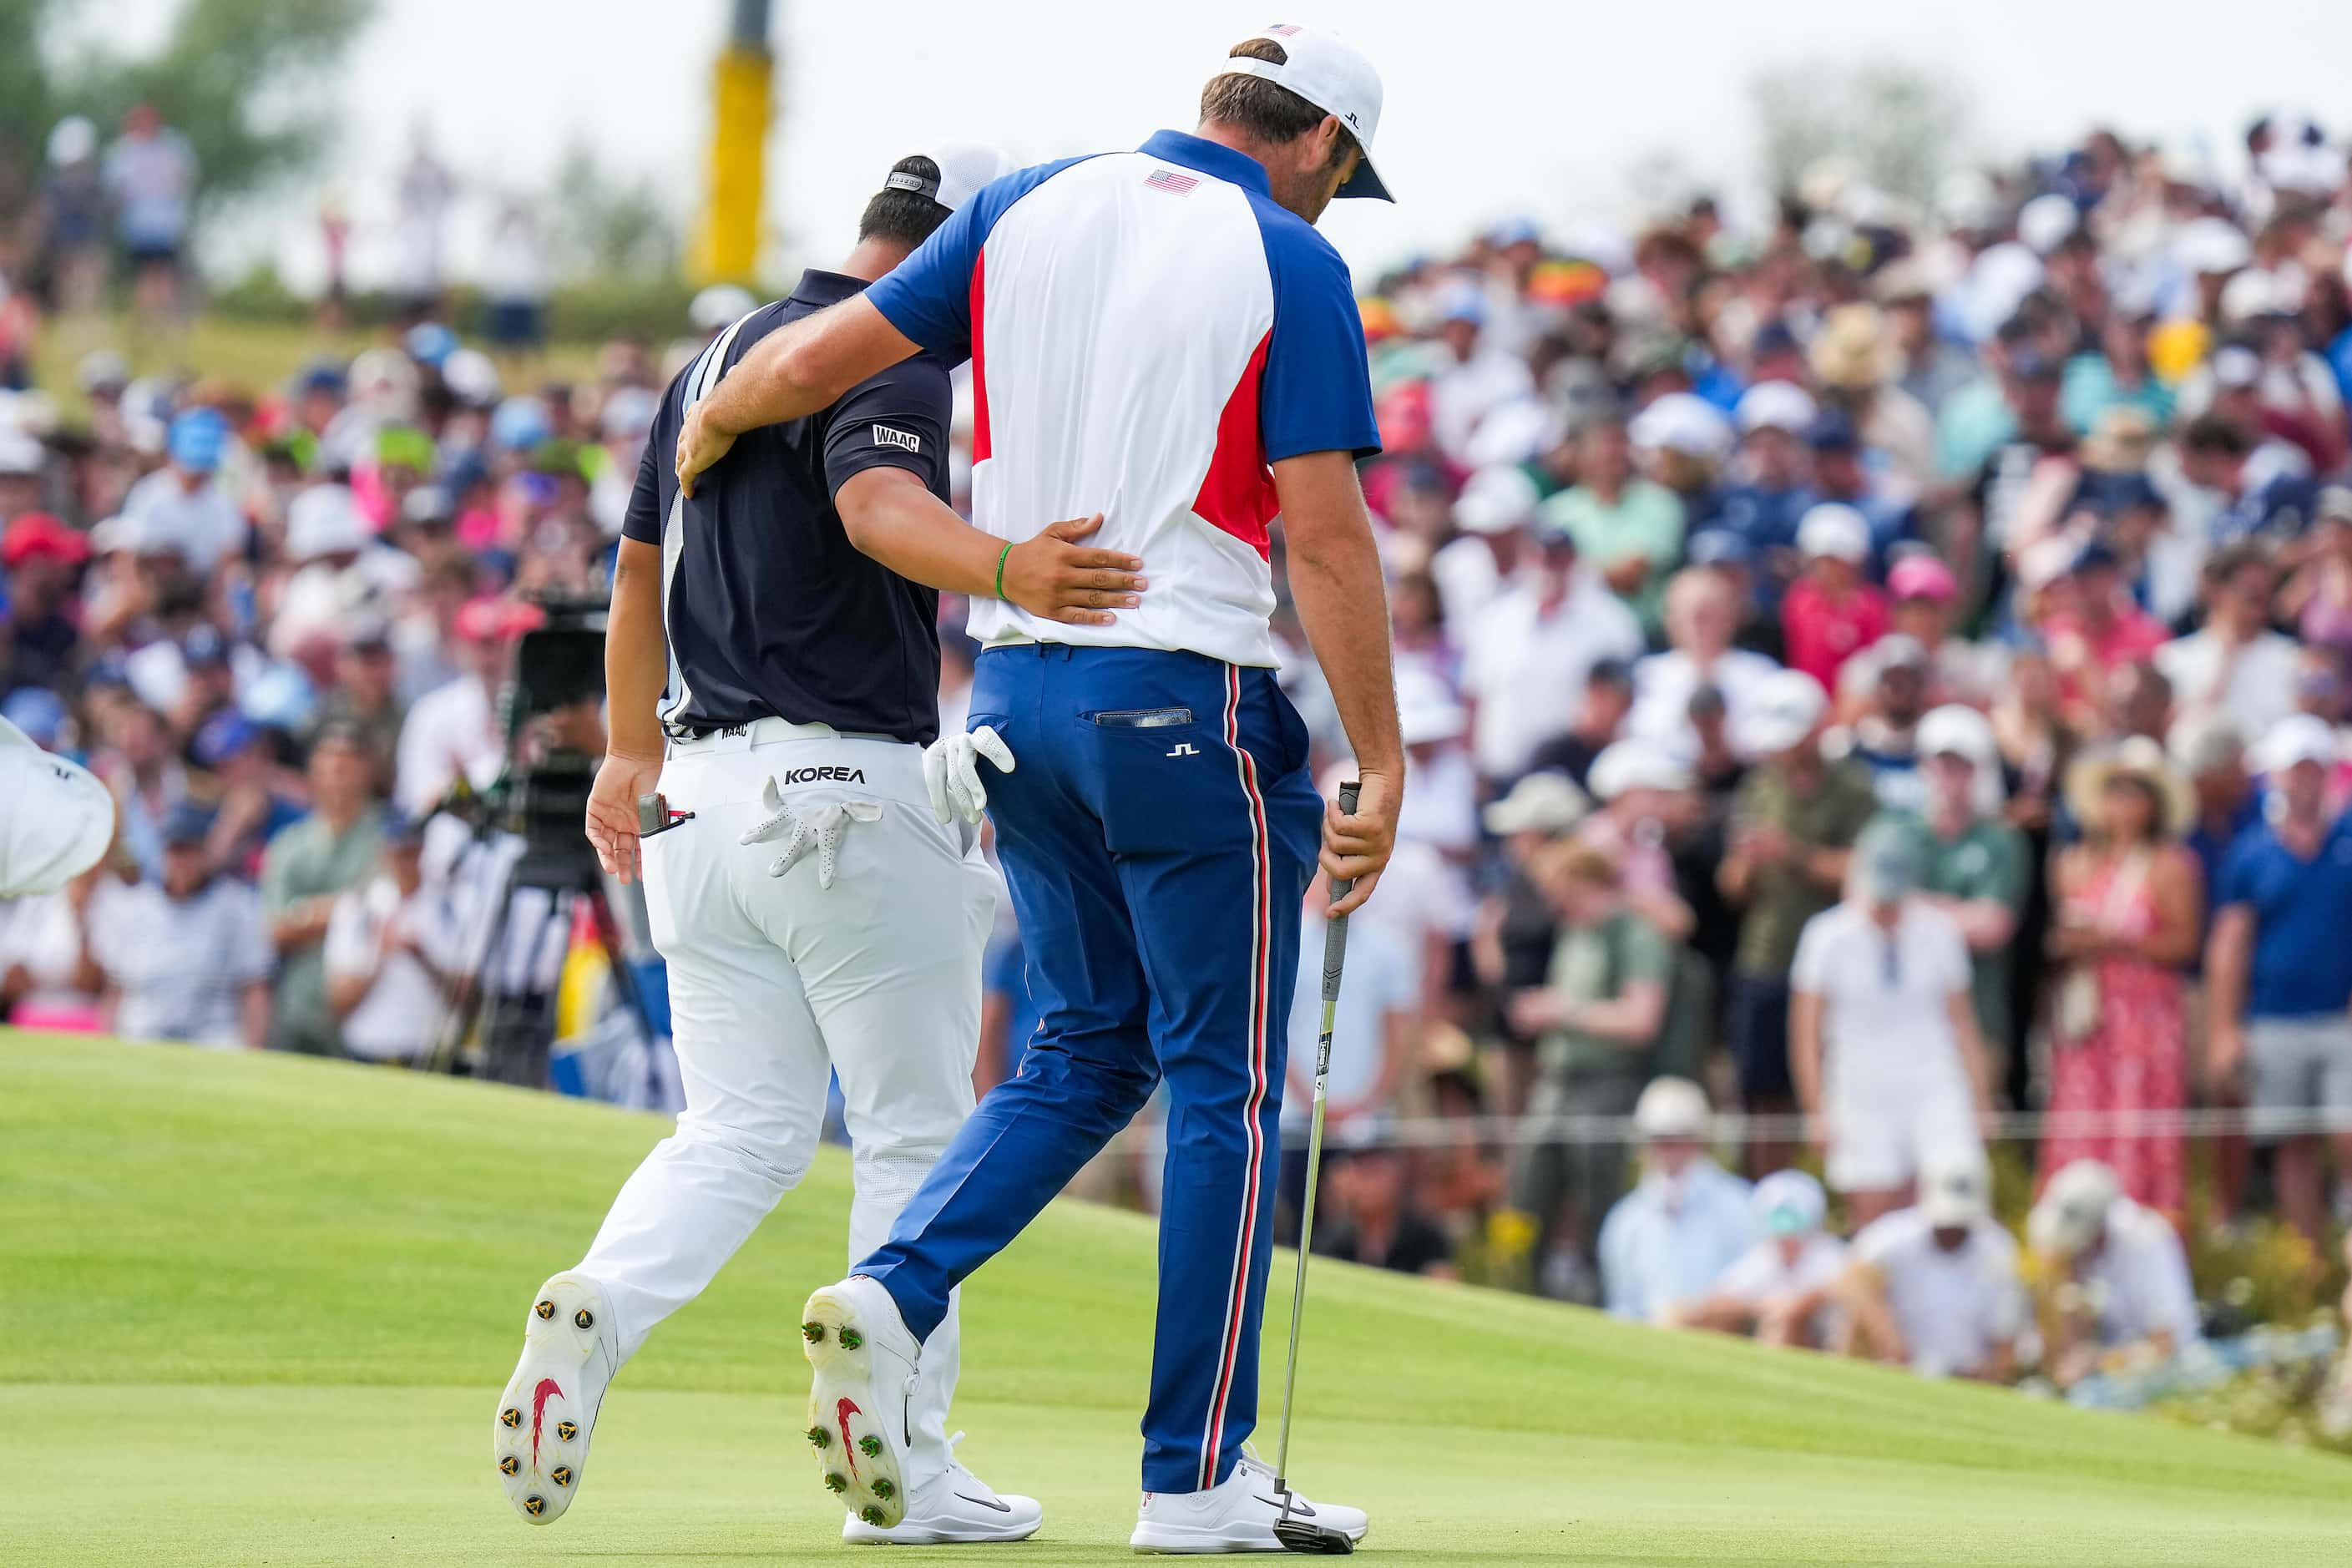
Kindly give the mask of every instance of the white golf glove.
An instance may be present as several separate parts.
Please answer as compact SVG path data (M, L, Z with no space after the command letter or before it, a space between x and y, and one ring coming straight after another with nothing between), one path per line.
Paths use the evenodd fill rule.
M955 731L944 734L924 750L923 763L925 783L937 820L943 825L959 818L971 825L979 822L988 795L978 772L977 760L984 758L1001 773L1014 772L1015 760L1008 745L991 726L982 725L968 732Z
M818 879L821 891L830 889L835 880L840 841L849 821L873 822L883 815L879 804L864 801L828 802L798 807L786 805L772 776L764 786L761 804L771 815L740 836L739 842L747 846L785 837L783 852L768 867L771 877L782 878L814 847L818 850Z

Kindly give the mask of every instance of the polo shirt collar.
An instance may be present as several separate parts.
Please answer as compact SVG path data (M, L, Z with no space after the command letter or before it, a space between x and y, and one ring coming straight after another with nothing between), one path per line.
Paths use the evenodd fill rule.
M1139 150L1144 154L1185 166L1264 195L1271 195L1265 165L1244 153L1190 133L1164 130L1153 133Z
M867 280L839 273L812 268L804 270L791 296L823 307L852 298L865 290L869 285Z

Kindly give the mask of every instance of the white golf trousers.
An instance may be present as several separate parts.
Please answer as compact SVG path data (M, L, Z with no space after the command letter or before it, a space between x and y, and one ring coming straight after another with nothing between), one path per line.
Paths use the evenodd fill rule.
M828 727L768 721L671 746L660 784L670 811L695 815L642 843L652 938L667 962L674 1037L687 1105L675 1128L623 1186L579 1271L604 1286L626 1360L661 1320L696 1297L807 1170L821 1133L831 1069L840 1079L854 1160L847 1255L852 1264L885 1241L895 1218L972 1107L983 948L998 888L970 828L936 823L922 783L919 747L890 741L841 737ZM958 1320L953 1308L925 1347L911 1432L915 1473L929 1474L949 1462L945 1418L958 1373ZM866 803L880 809L841 816L832 886L819 886L826 858L814 842L781 878L770 873L793 837L789 825L763 843L738 841L770 815L761 795L772 778L788 808ZM793 1321L797 1300L778 1315L780 1333Z

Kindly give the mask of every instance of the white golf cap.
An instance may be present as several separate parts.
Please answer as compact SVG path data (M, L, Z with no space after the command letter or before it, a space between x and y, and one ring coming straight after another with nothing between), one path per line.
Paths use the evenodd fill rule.
M1818 408L1814 399L1804 389L1786 381L1766 381L1750 387L1739 399L1734 413L1739 431L1744 435L1769 427L1802 437L1817 419Z
M1999 754L1996 740L1988 720L1976 710L1961 704L1948 704L1932 710L1921 719L1916 733L1916 754L1923 759L1942 755L1958 755L1979 769L1998 767Z
M2053 193L2041 195L2026 202L2017 216L2018 237L2037 254L2048 256L2080 228L2080 216L2071 197Z
M1628 739L1613 742L1598 753L1588 773L1588 784L1592 795L1604 801L1612 801L1632 790L1681 791L1692 787L1696 782L1690 768L1664 747L1643 739Z
M2055 1172L2028 1216L2027 1240L2034 1252L2055 1258L2073 1258L2099 1237L2108 1213L2122 1192L2118 1178L2109 1166L2095 1159L2079 1159Z
M1867 520L1857 509L1841 502L1826 502L1812 507L1802 517L1796 540L1801 554L1808 559L1826 556L1858 565L1869 558L1871 529Z
M370 531L349 488L341 485L320 483L297 494L289 507L285 545L286 555L295 562L306 562L322 556L360 552L369 542Z
M2255 751L2261 770L2274 775L2306 761L2331 769L2341 758L2342 747L2336 731L2324 720L2313 714L2296 713L2278 721L2263 735Z
M1533 480L1517 466L1498 465L1479 470L1465 486L1453 509L1454 522L1465 532L1488 536L1505 533L1530 523L1541 500Z
M1827 708L1826 695L1815 679L1801 671L1783 669L1760 680L1747 716L1738 727L1738 742L1749 755L1765 755L1789 751L1811 736Z
M1698 1084L1685 1079L1672 1076L1656 1078L1645 1087L1637 1100L1633 1117L1635 1133L1645 1142L1665 1139L1694 1139L1705 1136L1710 1127L1711 1112L1705 1092Z
M1013 162L1002 150L983 142L943 139L923 141L904 153L901 157L925 156L939 166L940 173L938 181L927 181L911 174L892 172L884 181L884 188L915 191L950 211L960 210L978 191L1014 169Z
M1328 29L1276 22L1254 36L1279 44L1287 58L1282 65L1244 57L1224 59L1217 74L1244 74L1273 81L1337 119L1350 131L1362 154L1359 167L1336 194L1339 197L1367 197L1391 201L1394 199L1375 168L1372 150L1384 96L1379 74L1365 56Z
M1963 1144L1931 1152L1923 1158L1918 1181L1918 1206L1932 1227L1957 1228L1972 1225L1989 1214L1990 1203L1990 1168L1981 1150Z
M95 864L111 841L117 822L114 799L106 785L81 767L41 750L16 724L0 717L0 797L10 805L0 816L0 898L12 899L55 891Z
M1434 744L1461 738L1467 727L1467 711L1434 681L1407 683L1407 689L1400 694L1400 737L1407 746Z
M1481 816L1487 831L1501 837L1522 832L1565 833L1591 813L1591 801L1583 790L1563 773L1542 770L1524 776L1503 797L1486 805Z
M1668 393L1655 399L1633 418L1626 430L1635 447L1647 451L1669 450L1712 463L1720 463L1728 456L1735 442L1731 425L1718 409L1691 393Z

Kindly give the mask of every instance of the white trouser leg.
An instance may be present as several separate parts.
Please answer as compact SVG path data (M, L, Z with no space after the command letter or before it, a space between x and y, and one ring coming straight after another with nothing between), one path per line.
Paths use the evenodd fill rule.
M851 1264L875 1248L972 1107L983 946L993 917L996 880L958 827L937 825L922 797L914 748L836 742L765 746L671 760L661 781L671 808L696 812L695 819L646 841L648 906L655 942L669 963L672 1015L688 1111L627 1185L581 1270L607 1287L627 1355L658 1320L698 1294L807 1167L822 1121L829 1065L843 1087L856 1184L849 1226ZM769 815L760 797L766 782L813 763L863 768L874 788L835 779L787 786L787 805L876 800L880 816L843 825L833 886L820 888L821 855L810 850L782 879L768 875L782 840L742 847L740 835ZM961 1357L953 1310L925 1344L911 1436L909 1489L948 1464L946 1418Z
M799 955L810 1008L826 1040L844 1092L845 1122L855 1152L848 1261L853 1266L886 1241L895 1220L972 1108L971 1077L978 1044L982 954L994 908L996 879L976 855L965 853L962 830L939 826L923 808L891 804L876 824L860 824L845 837L842 872L830 894L844 894L863 918L826 921L810 929ZM952 1301L948 1315L925 1342L913 1405L908 1477L910 1492L950 1462L946 1421L960 1367L960 1317ZM871 833L854 862L847 847Z
M732 887L737 863L757 852L735 844L736 828L698 819L645 841L646 889L653 939L667 963L674 1043L687 1103L674 1133L658 1144L624 1186L578 1271L604 1285L619 1329L621 1359L633 1355L656 1323L699 1294L808 1167L821 1130L829 1078L824 1044L790 958L745 911ZM666 770L663 785L674 798L707 784L709 759Z

